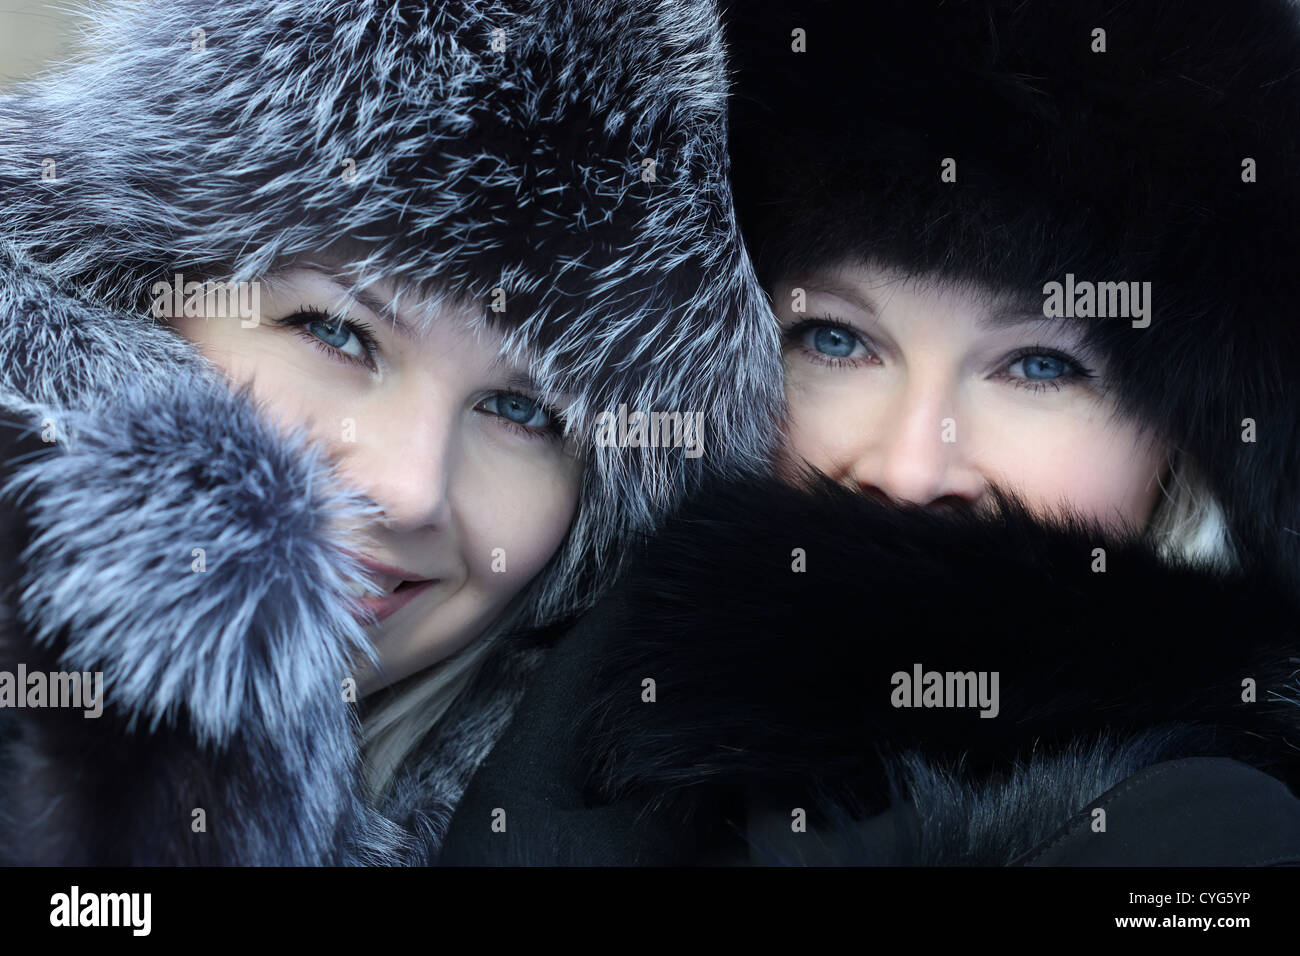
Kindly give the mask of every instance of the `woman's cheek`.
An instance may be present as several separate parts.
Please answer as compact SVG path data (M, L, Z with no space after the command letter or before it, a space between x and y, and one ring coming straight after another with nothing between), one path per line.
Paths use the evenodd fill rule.
M862 394L843 388L834 388L799 375L797 371L790 370L786 389L787 415L784 427L784 439L779 455L780 463L787 478L794 478L807 464L827 474L833 475L846 466L853 453L854 440L872 433L873 426L867 402Z
M337 441L340 431L341 420L333 405L340 399L339 391L328 391L316 387L317 383L294 376L292 370L271 366L260 370L252 379L254 395L263 403L267 413L283 428L287 429L297 425L305 425L312 436L327 443Z
M1024 496L1029 505L1042 513L1055 513L1063 507L1118 531L1124 525L1144 527L1158 491L1158 454L1143 444L1132 430L1101 424L1089 417L1082 420L1060 415L1049 422L1033 424L1023 423L1017 433L1001 443L1002 450L992 471L1004 476L1005 483Z
M1136 434L1130 433L1099 448L1097 468L1085 470L1086 488L1102 505L1109 521L1138 529L1146 528L1160 495L1160 481L1164 453Z
M461 494L457 496L468 553L466 559L477 588L497 605L502 605L543 568L560 547L576 513L580 474L570 469L567 462L549 462L550 450L538 448L539 460L524 462L516 459L497 462L495 467L469 474Z
M260 325L253 329L242 329L236 321L221 319L186 318L175 321L177 329L198 346L205 357L238 385L251 384L253 396L262 404L266 413L282 430L304 424L315 437L328 442L336 441L341 433L345 408L349 403L347 390L336 376L323 375L318 357L304 352L311 347L272 327Z

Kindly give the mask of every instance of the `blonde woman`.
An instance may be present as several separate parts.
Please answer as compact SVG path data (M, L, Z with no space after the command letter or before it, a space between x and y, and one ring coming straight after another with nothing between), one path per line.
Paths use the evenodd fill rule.
M282 4L100 3L90 12L83 56L0 100L0 397L4 410L0 665L3 852L8 863L145 864L421 863L434 861L452 809L545 652L547 625L590 605L620 566L620 547L711 471L751 468L766 455L779 402L778 341L735 229L726 182L724 54L715 9L705 1L663 6L514 2ZM707 416L693 451L661 441L597 442L598 422L618 409Z

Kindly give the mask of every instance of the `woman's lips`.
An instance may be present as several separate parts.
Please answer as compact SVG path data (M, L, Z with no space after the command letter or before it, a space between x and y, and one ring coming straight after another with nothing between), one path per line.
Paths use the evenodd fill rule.
M366 624L381 622L437 582L436 578L424 579L410 571L380 562L372 558L353 552L347 553L369 571L374 584L387 593L374 597L368 597L357 593L353 594L354 605L353 610L354 617Z
M375 624L381 622L437 583L436 578L408 584L391 593L379 597L355 598L357 608L354 612L354 616L364 623L369 623L372 616Z

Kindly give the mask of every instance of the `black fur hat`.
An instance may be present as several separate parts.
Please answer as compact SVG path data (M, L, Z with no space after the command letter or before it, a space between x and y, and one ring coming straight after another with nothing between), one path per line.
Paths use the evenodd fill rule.
M1151 282L1149 324L1123 318L1088 318L1088 341L1106 357L1123 411L1152 424L1204 474L1227 516L1234 548L1245 564L1282 557L1288 573L1300 573L1300 275L1292 253L1300 209L1300 7L1290 0L1095 0L776 2L732 2L727 17L736 85L732 101L733 163L739 216L762 281L769 286L787 270L815 267L853 256L1017 293L1040 309L1049 282Z

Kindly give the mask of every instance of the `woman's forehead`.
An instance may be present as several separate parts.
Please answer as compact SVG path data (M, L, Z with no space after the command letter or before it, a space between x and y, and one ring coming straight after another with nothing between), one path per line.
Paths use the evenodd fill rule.
M916 272L873 262L848 261L829 266L797 272L788 277L780 284L839 296L868 311L877 311L889 297L900 292L937 298L957 300L974 305L993 316L1018 316L1027 313L1042 314L1042 295L1040 290L999 288L970 278L931 272Z
M912 273L880 264L850 262L791 276L779 283L778 295L784 295L789 301L800 289L807 295L838 299L872 321L899 317L898 305L926 310L928 316L967 320L979 332L997 332L1005 330L1047 329L1081 339L1086 331L1082 323L1045 316L1043 308L1044 295L1034 290L1001 289L971 280L930 273Z

